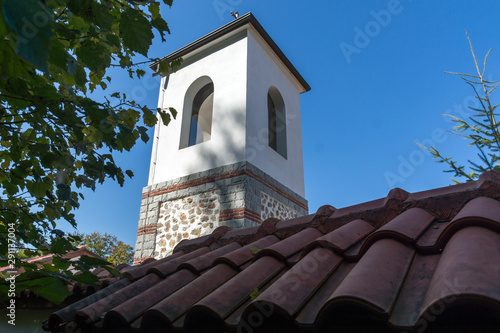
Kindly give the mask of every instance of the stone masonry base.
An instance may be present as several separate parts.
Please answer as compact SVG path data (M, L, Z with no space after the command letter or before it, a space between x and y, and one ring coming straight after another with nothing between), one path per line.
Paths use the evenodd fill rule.
M150 257L161 258L170 255L177 244L184 239L190 239L199 237L209 234L218 227L224 225L234 229L258 225L269 217L273 217L283 220L305 215L308 213L307 201L248 162L240 162L234 164L221 167L145 187L143 192L134 261L135 265Z

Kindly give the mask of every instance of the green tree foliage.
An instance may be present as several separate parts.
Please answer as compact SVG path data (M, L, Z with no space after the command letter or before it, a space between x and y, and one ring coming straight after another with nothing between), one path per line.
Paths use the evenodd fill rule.
M146 73L136 65L155 61L147 56L155 32L164 40L169 28L160 14L160 3L156 1L116 0L0 0L0 266L11 264L24 267L28 271L16 279L17 292L29 288L54 302L61 302L65 296L66 284L71 282L92 283L96 280L89 275L72 276L67 270L70 263L57 259L55 265L37 270L35 266L24 263L16 257L16 244L20 244L34 252L63 254L72 248L72 238L56 230L56 222L64 220L76 227L73 210L79 207L83 195L78 190L84 188L95 189L96 184L110 178L122 185L127 177L133 177L132 171L124 170L115 163L112 153L130 150L138 140L148 141L147 128L156 124L157 120L154 110L128 99L124 93L105 91L111 79L107 74L108 68L115 67L128 71L131 78L140 78ZM157 110L165 125L177 114L174 109ZM84 257L77 265L84 269L105 263ZM169 63L160 62L159 71L174 71L179 62ZM96 88L105 92L105 96L100 102L91 97ZM0 286L0 296L6 295L6 284ZM142 62L134 63L138 56L147 57ZM163 0L164 5L172 6L172 0Z
M460 164L451 157L445 157L434 147L426 148L437 162L447 164L449 169L444 171L452 173L457 177L469 182L478 179L483 172L490 171L496 171L500 172L500 139L499 124L496 117L500 116L496 110L499 104L495 105L492 102L491 95L496 88L500 85L499 81L489 81L485 79L485 73L487 61L491 48L485 56L482 72L480 69L469 36L466 32L476 69L477 73L473 75L460 73L447 73L458 75L474 90L475 96L479 103L479 108L469 107L473 111L473 115L467 119L461 119L451 115L447 115L456 125L451 132L467 140L469 146L475 147L477 154L477 160L468 160L468 166ZM453 179L455 183L460 183L458 179Z
M80 235L81 241L76 245L84 245L88 249L114 265L118 265L123 263L130 264L132 263L134 254L133 247L117 239L116 236L110 235L106 233L102 234L96 231L92 233Z

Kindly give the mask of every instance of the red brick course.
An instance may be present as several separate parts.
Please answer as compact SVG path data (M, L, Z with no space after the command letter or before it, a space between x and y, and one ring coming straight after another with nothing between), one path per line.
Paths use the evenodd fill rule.
M139 227L138 230L137 235L140 236L148 234L152 234L156 233L156 224L152 225L148 225L143 227Z
M259 214L249 209L245 208L239 208L237 209L221 211L219 215L219 220L220 222L227 221L235 219L239 219L246 218L257 223L261 224L261 219Z

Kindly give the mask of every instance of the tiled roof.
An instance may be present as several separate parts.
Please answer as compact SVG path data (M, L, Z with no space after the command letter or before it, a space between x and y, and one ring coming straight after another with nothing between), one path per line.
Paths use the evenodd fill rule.
M104 259L86 248L84 245L79 245L76 250L69 251L65 254L61 257L65 259L70 259L78 258L82 256L88 256L98 258L104 261ZM44 255L29 258L21 260L24 262L29 263L45 264L52 263L53 257L58 255L52 253ZM24 268L18 268L16 267L12 268L9 266L0 267L0 273L8 272L12 274L20 274L24 272Z
M358 332L364 329L368 332L426 332L457 328L497 332L500 322L500 174L491 172L483 175L479 181L411 194L399 189L392 190L386 198L340 209L325 205L315 214L287 221L269 219L257 227L235 230L223 226L208 236L181 242L171 256L129 268L122 279L81 301L54 313L49 320L49 327L55 331L77 326L94 331L197 332Z
M72 294L66 298L62 304L56 305L38 295L31 290L27 289L22 292L16 297L15 301L17 308L30 309L54 309L74 302L94 293L98 289L105 288L120 279L115 277L104 268L99 267L91 271L99 279L95 286L81 285L77 282L73 281L67 287ZM81 245L76 250L67 252L62 258L71 260L78 259L82 256L87 256L97 258L104 260L104 259L86 248L85 246ZM39 256L22 260L29 263L44 264L52 264L52 261L56 254L46 254L48 255ZM0 272L7 272L13 275L17 275L24 272L24 268L16 268L11 269L8 265L7 267L0 268ZM121 264L115 267L111 265L112 267L120 272L130 265L127 264ZM77 275L82 273L73 269L72 271Z

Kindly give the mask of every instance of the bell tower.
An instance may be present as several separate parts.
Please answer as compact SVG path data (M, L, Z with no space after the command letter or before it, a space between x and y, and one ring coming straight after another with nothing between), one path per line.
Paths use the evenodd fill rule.
M148 257L161 258L169 255L180 241L210 234L217 227L225 225L235 228L255 226L271 216L282 220L306 215L309 207L305 199L300 105L300 94L310 90L307 83L251 13L249 13L165 57L167 61L183 58L182 66L175 72L161 78L158 108L174 107L178 112L177 118L167 126L158 123L155 130L148 185L143 192L134 262L138 263ZM150 65L156 71L158 63Z

